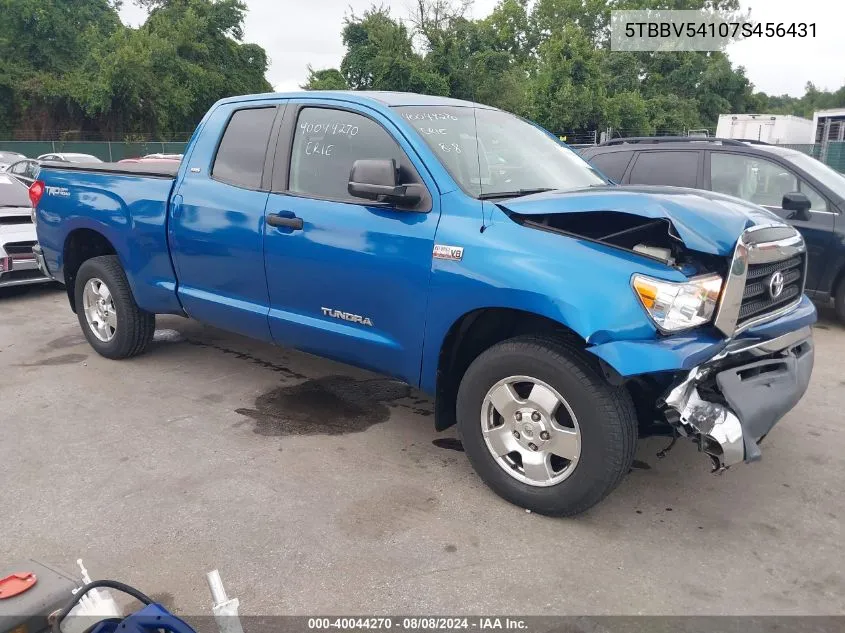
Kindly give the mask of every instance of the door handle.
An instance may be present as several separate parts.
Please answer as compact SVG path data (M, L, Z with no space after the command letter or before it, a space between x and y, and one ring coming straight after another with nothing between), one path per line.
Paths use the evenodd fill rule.
M276 214L271 214L266 217L266 223L271 226L289 228L295 230L299 230L303 229L303 219L296 217L287 217Z

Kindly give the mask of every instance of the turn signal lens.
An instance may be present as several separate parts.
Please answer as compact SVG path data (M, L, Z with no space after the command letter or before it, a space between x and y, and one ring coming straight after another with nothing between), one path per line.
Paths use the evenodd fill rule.
M653 308L660 290L645 277L638 276L634 278L634 287L644 306L648 309L652 309Z
M45 190L45 186L43 181L37 180L29 187L29 198L34 209L38 204L43 195Z
M721 292L723 280L719 275L709 275L693 278L685 282L677 283L660 280L641 275L635 275L632 280L633 289L656 326L663 332L674 332L691 328L707 323L713 318Z

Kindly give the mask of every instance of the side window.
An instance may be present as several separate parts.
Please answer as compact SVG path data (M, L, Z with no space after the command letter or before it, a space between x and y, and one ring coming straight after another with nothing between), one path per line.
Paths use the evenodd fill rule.
M647 151L639 153L629 179L631 184L661 185L694 188L697 183L699 152L683 151Z
M23 162L19 162L12 166L9 170L12 174L22 175L24 174L28 163Z
M735 196L760 205L781 208L783 194L798 191L798 179L788 169L770 161L757 157L721 152L711 152L711 188L715 191Z
M806 194L811 202L811 210L820 211L828 211L828 206L826 200L812 187L804 181L800 181L800 191Z
M314 107L302 109L298 116L291 155L289 191L311 196L346 201L363 202L363 200L350 195L347 190L350 172L354 161L361 159L395 159L398 164L407 162L401 149L393 138L379 124L364 116L346 111Z
M592 158L589 162L599 169L602 173L616 182L621 182L630 161L632 154L630 151L621 151L617 152L611 152L599 154Z
M212 170L212 177L217 180L240 187L251 189L260 189L266 151L276 111L275 107L240 109L232 115L219 146Z

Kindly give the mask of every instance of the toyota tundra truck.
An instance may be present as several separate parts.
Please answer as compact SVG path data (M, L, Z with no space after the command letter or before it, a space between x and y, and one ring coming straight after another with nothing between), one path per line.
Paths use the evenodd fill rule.
M45 274L65 285L70 304L90 345L105 358L123 359L143 353L153 339L156 314L181 315L233 332L372 370L415 386L434 397L436 430L456 426L471 465L491 489L510 502L547 515L574 515L591 507L612 491L631 468L637 438L653 434L689 438L711 459L714 472L762 457L758 444L806 392L812 371L815 309L803 293L808 256L801 236L769 211L731 196L679 188L616 186L545 130L512 114L480 104L423 95L382 92L311 92L244 96L218 101L200 122L180 164L46 164L30 190L39 241L34 251Z

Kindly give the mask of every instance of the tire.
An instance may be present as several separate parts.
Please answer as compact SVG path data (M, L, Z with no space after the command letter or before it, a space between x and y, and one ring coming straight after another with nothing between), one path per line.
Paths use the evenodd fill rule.
M77 273L75 284L75 298L76 312L83 332L90 345L101 355L110 359L125 359L142 353L152 340L155 329L155 315L140 309L135 301L125 274L117 257L113 255L92 258L84 262ZM98 329L93 323L102 322L99 312L90 323L86 307L87 300L89 308L107 293L110 302L104 299L104 304L112 308L106 312L107 328ZM92 289L100 285L105 286L105 291L89 293L86 300L86 289L90 281Z
M835 313L841 323L845 324L845 276L839 283L835 291L834 300Z
M572 516L585 511L606 497L630 470L636 446L637 424L634 406L625 388L611 386L593 369L582 352L554 338L522 336L498 344L485 351L470 365L460 384L457 400L458 427L466 454L478 475L496 493L512 503L538 513L553 516ZM495 405L493 417L508 425L493 443L503 452L512 446L512 438L518 436L520 458L513 453L497 458L489 447L481 426L488 426L492 402L487 396L515 377L532 378L540 396L551 390L564 399L556 403L551 423L543 414L538 423L525 425L515 419L527 420L526 415L535 415L528 409L514 414L506 421ZM576 454L572 437L579 436L577 457L567 462L551 450L525 447L526 435L541 437L543 428L547 428L545 438L553 443L559 432L565 430L566 446ZM548 473L553 473L543 485L526 481L525 463L521 463L522 454L530 461L543 458ZM516 407L530 404L535 389L528 383L517 381L510 385L509 394L517 394ZM547 447L557 446L545 441Z

